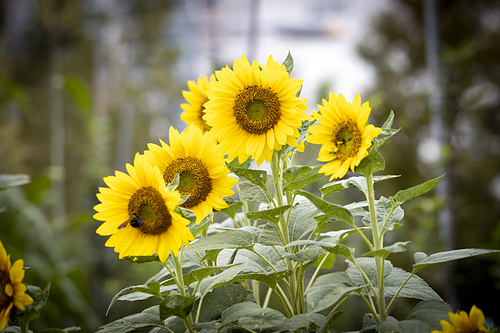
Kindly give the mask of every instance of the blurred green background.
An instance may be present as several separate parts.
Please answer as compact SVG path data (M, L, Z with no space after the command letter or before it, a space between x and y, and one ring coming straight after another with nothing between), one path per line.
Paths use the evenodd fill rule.
M119 260L113 250L104 246L106 239L94 233L100 223L92 218L98 187L103 185L102 178L121 169L150 142L166 139L169 125L185 129L179 117L187 80L196 80L244 55L264 63L270 53L281 63L289 49L295 59L294 77L305 79L303 95L312 111L330 91L343 93L349 101L358 90L372 108L371 122L380 127L391 109L395 112L394 126L402 130L381 149L386 161L386 174L401 174L400 178L377 184L377 194L388 196L446 172L446 179L436 191L405 204L405 224L387 242L409 239L408 253L393 255L395 263L409 271L414 251L434 252L465 247L500 248L500 1L470 1L324 0L304 1L226 0L113 0L0 0L0 173L26 173L33 179L30 184L0 192L0 238L13 260L23 258L27 267L25 282L43 287L50 281L52 286L48 305L31 327L34 331L50 327L81 326L84 332L93 332L102 324L147 307L147 301L139 304L119 303L104 317L112 295L128 285L141 284L160 269L153 265L135 265ZM426 269L419 274L455 309L469 310L474 303L493 321L500 323L497 301L500 297L500 256L491 255ZM359 330L363 313L357 312L338 319L339 330ZM347 190L332 199L342 203L360 199L357 193ZM318 147L311 147L296 162L314 163ZM395 308L394 316L405 316L412 302L400 301ZM429 22L434 12L438 21L435 30ZM359 309L353 300L350 308Z

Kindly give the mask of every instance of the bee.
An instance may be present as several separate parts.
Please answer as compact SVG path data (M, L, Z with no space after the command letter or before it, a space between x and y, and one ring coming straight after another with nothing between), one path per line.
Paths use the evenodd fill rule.
M118 227L118 229L122 229L125 228L129 223L132 227L136 228L140 227L144 221L143 220L137 216L138 215L134 213L130 216L129 220L126 221Z

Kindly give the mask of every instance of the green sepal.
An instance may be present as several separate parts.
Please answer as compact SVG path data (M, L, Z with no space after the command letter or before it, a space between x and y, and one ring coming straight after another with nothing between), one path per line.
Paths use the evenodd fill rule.
M25 311L17 312L16 319L21 323L27 323L40 317L40 312L42 308L46 305L49 297L51 284L50 281L44 289L37 286L29 285L27 287L26 293L32 297L33 303L29 305L25 306Z

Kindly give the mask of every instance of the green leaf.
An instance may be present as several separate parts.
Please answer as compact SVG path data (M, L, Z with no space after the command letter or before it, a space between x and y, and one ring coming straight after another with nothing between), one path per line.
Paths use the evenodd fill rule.
M424 300L431 300L442 301L441 297L421 278L414 274L405 285L398 296L405 298L410 298ZM390 273L384 280L385 295L388 297L393 297L402 284L410 275L410 273L394 266Z
M316 172L306 176L297 178L296 180L292 181L285 186L284 191L293 191L302 189L305 186L312 183L321 178L325 175L321 173L317 173L317 171L320 167L319 165L312 170Z
M288 332L304 330L314 332L327 323L327 320L325 316L318 313L306 313L302 314L296 315L291 318L287 319L284 323L279 324L267 329L266 332L270 333L283 332Z
M359 290L359 289L345 272L335 272L320 276L312 285L307 295L307 308L308 312L318 312L328 308L336 303L347 293Z
M123 257L124 260L128 261L128 262L141 264L146 263L157 262L161 263L159 256L155 255L150 255L152 256L131 256Z
M225 326L231 324L241 327L250 329L254 331L257 330L261 330L284 323L286 319L284 315L278 311L270 308L262 308L257 304L250 302L244 302L233 305L223 312L221 318L221 326Z
M230 162L229 163L231 166L239 168L247 168L247 170L250 166L252 161L252 158L251 157L247 158L247 160L240 164L239 162L239 158L237 157Z
M160 283L157 281L148 283L147 285L139 285L127 287L123 289L115 295L110 303L106 312L106 316L108 314L111 308L116 301L121 300L128 301L132 301L143 300L155 296L163 300L160 290Z
M296 179L309 175L313 170L313 168L307 165L300 165L296 166L293 166L288 168L283 171L283 177L288 184Z
M211 225L213 218L214 213L211 213L200 221L199 225L195 223L196 218L194 218L192 222L188 225L188 227L193 235L194 236L195 236L200 233Z
M294 65L293 59L289 50L288 54L283 63L284 66L285 64L286 71L290 74L292 72Z
M226 163L227 166L230 170L233 173L237 176L241 178L243 178L260 187L264 189L266 188L267 174L267 172L263 170L255 170L243 168L233 167L230 163Z
M44 329L38 332L41 333L60 333L71 332L80 331L81 329L80 327L76 326L71 326L73 327L69 327L62 329L54 328Z
M382 127L382 131L381 132L378 136L373 139L372 149L377 150L385 143L385 141L397 133L401 129L392 129L391 127L393 122L394 116L394 112L391 110L390 114L388 118Z
M407 317L406 320L419 320L428 324L429 324L432 330L441 330L441 326L440 321L443 320L449 321L448 313L453 311L450 305L442 301L431 300L429 301L423 301L418 303L412 310Z
M407 201L412 199L429 191L435 187L440 181L445 174L419 185L412 187L408 189L398 191L394 197L391 197L391 200L395 202L396 204L400 205Z
M321 199L308 192L304 191L298 191L298 193L304 196L310 200L316 207L324 213L331 217L341 220L353 226L354 226L354 219L352 215L348 210L343 207L339 205L334 204Z
M309 119L304 121L302 121L302 125L298 128L299 134L299 138L298 136L297 141L297 142L299 146L301 142L305 142L306 138L310 125ZM285 145L285 148L282 150L280 158L283 162L288 156L291 152L291 154L290 158L293 159L298 152L297 150L298 146L296 147ZM302 84L299 90L296 95L296 97L299 97L302 89Z
M318 267L321 263L323 260L326 255L327 257L321 266L321 269L327 270L332 268L335 261L336 256L332 253L328 253L323 255L322 255L316 259L315 263L314 261L314 266Z
M276 225L269 222L262 227L262 233L258 238L258 243L263 245L270 246L283 246L279 231Z
M376 331L382 333L393 333L398 332L403 333L429 333L431 330L431 326L421 321L416 320L412 320L398 321L394 319L392 320L388 320L378 323L376 327Z
M235 304L244 302L248 295L247 291L240 283L231 283L214 289L205 295L203 299L198 299L194 305L193 317L196 317L199 302L202 301L199 319L200 322L207 322L219 319L223 311Z
M291 206L292 205L287 205L283 206L270 209L262 210L260 211L247 213L247 217L250 219L262 220L266 220L271 222L275 224L279 224L279 220L280 216L284 214Z
M251 182L247 180L239 180L238 184L240 188L240 200L244 202L256 202L270 204L272 201L272 197L274 194L274 185L272 176L268 174L266 185L267 190L259 186L255 185Z
M385 161L381 154L375 149L371 149L368 156L365 157L355 169L355 173L356 172L362 173L365 177L367 177L375 172L379 171L384 170L385 166Z
M322 197L323 199L330 195L330 194L335 193L361 182L364 179L364 186L362 186L363 190L361 191L366 192L366 177L351 177L346 179L330 182L322 186L320 190L322 193ZM399 175L385 175L383 176L373 176L374 182L378 182L389 179L400 177ZM359 179L357 178L361 179L354 183L354 179Z
M383 248L378 250L368 252L362 255L362 257L370 257L381 256L385 259L390 253L399 253L407 251L405 247L411 242L409 241L405 241L407 242L397 242L394 244Z
M4 190L9 188L23 185L27 184L31 182L31 179L29 175L25 174L0 174L0 190Z
M492 253L496 253L500 252L500 250L478 249L461 249L457 250L454 250L435 253L428 256L424 252L419 252L415 253L414 257L416 262L413 266L413 271L411 272L416 272L421 269L428 265L447 262L449 261L461 259L479 255Z
M288 222L288 228L289 238L290 242L301 239L305 238L309 238L310 234L316 229L317 223L314 217L320 215L321 212L311 201L304 197L299 195L295 199L294 204L291 210Z
M342 315L343 313L343 311L337 311L336 313L335 311L321 327L317 332L320 333L328 332L332 332L333 330L333 325L336 319Z
M403 223L400 223L404 216L404 212L402 208L394 205L388 198L382 197L376 202L376 213L378 229L383 234L390 230L400 227ZM371 228L371 220L369 214L365 214L363 217L362 222L367 226Z
M238 229L230 230L232 229L215 234L209 236L211 237L205 237L193 242L190 246L185 248L184 251L188 253L202 251L221 249L232 249L251 248L253 245L253 235L249 232Z
M140 313L134 314L117 320L102 326L100 328L96 333L123 333L133 331L140 329L153 328L157 327L160 328L166 328L163 322L160 318L159 310L159 306L157 305L144 310Z
M50 290L51 283L49 282L47 286L42 290L39 286L28 285L26 293L30 295L33 299L33 303L25 307L25 311L19 313L16 318L20 323L27 323L40 317L40 313L41 309L45 306L49 298Z
M226 269L217 275L208 277L201 281L199 288L200 294L203 296L207 294L211 290L224 284L230 283L242 270L244 270L247 264L236 264L227 269Z
M234 219L236 214L243 205L243 203L238 201L237 203L235 200L235 202L231 204L227 207L223 209L220 210L220 212L225 214Z
M374 258L356 258L356 262L359 267L363 270L369 280L370 281L366 281L359 270L352 262L348 262L349 267L347 268L346 272L354 283L359 286L365 285L368 283L377 284L378 279L377 270L376 264ZM384 262L384 278L390 275L394 267L390 261L386 260Z
M321 247L311 247L304 250L301 250L295 253L289 253L287 252L283 254L284 259L289 259L298 262L303 262L317 257L321 255L325 254L326 251Z
M190 313L194 303L197 298L188 296L176 295L170 295L161 302L159 308L160 319L164 320L171 316L176 316L180 318L186 319L187 315Z

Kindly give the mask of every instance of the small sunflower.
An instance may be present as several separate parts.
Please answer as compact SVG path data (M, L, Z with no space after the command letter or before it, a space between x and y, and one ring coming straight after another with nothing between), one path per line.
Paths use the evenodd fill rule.
M0 240L0 331L3 331L7 324L12 307L15 306L22 311L25 311L25 306L33 303L33 300L30 295L26 294L27 286L22 283L25 273L25 271L23 267L24 263L22 259L18 259L11 267L10 255L7 255L6 251Z
M178 189L181 195L191 195L181 206L191 210L196 214L196 224L211 213L213 209L219 210L229 206L221 197L235 194L231 189L237 180L228 176L229 171L224 162L224 157L212 136L207 133L202 134L201 130L194 125L190 125L184 132L180 133L171 126L169 133L170 146L161 140L161 146L153 144L148 144L149 151L145 151L144 155L148 162L157 166L161 170L165 182L169 184L178 173L180 177Z
M251 65L243 54L240 60L234 60L232 71L228 66L216 72L217 80L209 83L209 89L206 93L210 100L205 103L205 116L203 117L212 128L211 132L221 145L224 152L228 154L228 159L239 158L240 164L250 156L256 160L259 166L264 160L269 161L273 154L273 150L279 150L285 144L296 147L299 135L298 128L302 125L302 121L309 118L304 111L307 110L306 100L295 96L302 85L302 80L290 78L285 66L273 61L271 55L264 66L254 61Z
M307 138L307 141L314 144L321 144L318 161L328 162L318 171L327 175L331 175L330 180L337 178L342 178L347 172L350 167L351 171L368 155L368 149L372 144L372 139L380 134L381 129L370 124L366 124L371 110L367 101L361 105L359 94L356 94L353 103L347 102L343 95L339 94L338 97L330 92L328 101L323 100L323 105L318 105L320 113L313 112L313 117L322 124L310 127L310 131L311 135Z
M166 191L166 186L161 173L157 167L150 165L142 155L136 154L133 166L127 163L126 167L128 174L116 170L115 176L104 177L104 181L109 187L101 187L97 197L102 202L94 207L97 212L93 218L104 222L97 230L98 234L105 236L111 235L105 245L109 247L114 247L120 258L127 256L143 256L157 254L162 262L166 261L171 251L176 257L182 244L188 246L194 238L187 226L190 222L174 211L181 200L179 192L175 191Z
M207 125L206 121L202 118L205 113L204 103L208 101L207 93L209 82L215 81L215 75L212 74L209 81L207 77L200 76L196 83L195 81L188 81L188 85L189 91L183 91L182 94L188 103L181 104L181 108L185 111L181 115L181 119L189 125L194 124L204 132L210 131L211 127Z
M471 310L469 316L465 311L461 311L458 313L449 312L448 314L450 321L441 320L442 331L438 330L435 330L430 333L470 333L489 332L490 330L486 328L484 315L481 310L474 305Z

